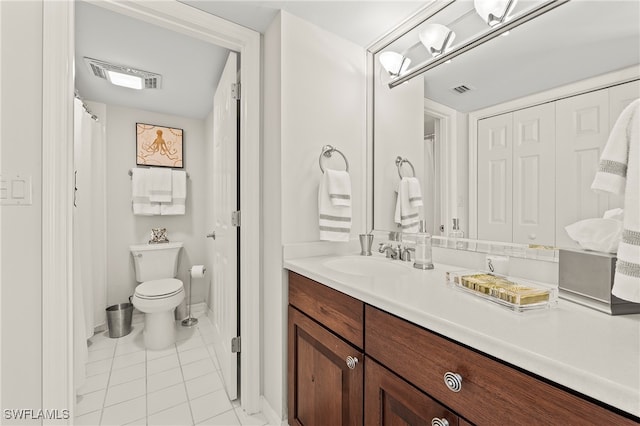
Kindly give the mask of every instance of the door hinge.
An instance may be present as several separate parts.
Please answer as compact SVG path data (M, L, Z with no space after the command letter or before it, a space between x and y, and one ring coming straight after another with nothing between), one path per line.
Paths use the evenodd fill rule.
M240 212L239 210L237 211L232 212L232 217L231 222L232 220L232 226L236 227L240 227Z
M241 84L239 83L233 83L231 86L231 95L232 99L237 100L239 100L241 97Z
M239 336L232 338L231 343L231 349L232 353L240 353L241 351L241 337Z

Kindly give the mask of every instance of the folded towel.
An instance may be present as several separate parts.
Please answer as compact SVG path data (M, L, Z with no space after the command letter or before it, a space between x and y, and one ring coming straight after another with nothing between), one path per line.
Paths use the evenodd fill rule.
M347 171L342 171L327 169L325 173L328 179L328 189L329 197L333 206L351 206L351 185L350 176Z
M602 154L598 171L592 184L593 190L610 192L616 194L624 194L624 213L622 237L618 247L616 269L612 294L624 300L640 303L640 98L625 108L614 125Z
M150 202L150 195L149 191L151 176L150 170L146 168L132 168L132 206L134 215L156 215L160 214L160 203Z
M325 172L322 176L319 188L318 202L319 210L319 220L320 240L331 241L349 241L350 235L352 210L351 206L333 205L329 195L329 180L328 173Z
M407 177L408 187L408 195L411 206L415 207L419 207L423 205L422 193L421 190L420 183L418 179L414 177Z
M155 167L151 169L151 178L149 191L150 202L172 202L172 169L159 168Z
M419 231L419 207L411 204L409 193L409 178L403 177L399 183L394 220L401 228L402 232L415 233Z
M172 176L172 201L169 203L161 203L160 208L160 215L184 215L186 211L187 180L187 175L185 171L177 170L173 170L171 174Z

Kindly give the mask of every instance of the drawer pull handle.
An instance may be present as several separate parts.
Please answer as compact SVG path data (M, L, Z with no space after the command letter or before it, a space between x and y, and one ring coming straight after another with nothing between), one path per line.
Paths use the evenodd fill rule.
M353 370L354 369L355 369L358 363L358 359L349 355L346 359L346 363L349 369Z
M444 375L444 381L449 390L456 392L460 392L462 385L462 376L456 373L446 372Z
M440 419L441 418L433 418L431 422L431 425L434 426L449 426L449 422L444 418Z

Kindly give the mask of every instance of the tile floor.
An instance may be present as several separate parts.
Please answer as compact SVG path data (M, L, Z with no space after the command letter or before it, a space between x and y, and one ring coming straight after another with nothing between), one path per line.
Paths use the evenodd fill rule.
M200 321L196 326L189 328L178 326L177 343L166 350L153 351L144 349L142 332L144 324L142 314L134 313L131 334L120 338L109 338L107 332L97 333L89 341L89 358L86 367L86 382L78 393L74 425L229 425L267 425L266 418L261 414L250 416L244 412L237 401L230 401L225 391L213 345L213 327L202 309L194 309L194 316Z

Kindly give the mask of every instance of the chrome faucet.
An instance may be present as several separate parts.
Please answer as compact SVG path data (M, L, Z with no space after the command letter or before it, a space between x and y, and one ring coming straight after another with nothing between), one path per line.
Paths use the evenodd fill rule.
M408 261L408 262L412 261L412 253L415 253L415 248L405 247L401 249L400 255L400 259L404 261Z
M378 248L379 253L385 253L386 257L386 258L397 259L399 258L400 248L398 245L398 249L395 249L392 244L388 243L380 243L379 246L379 250Z

